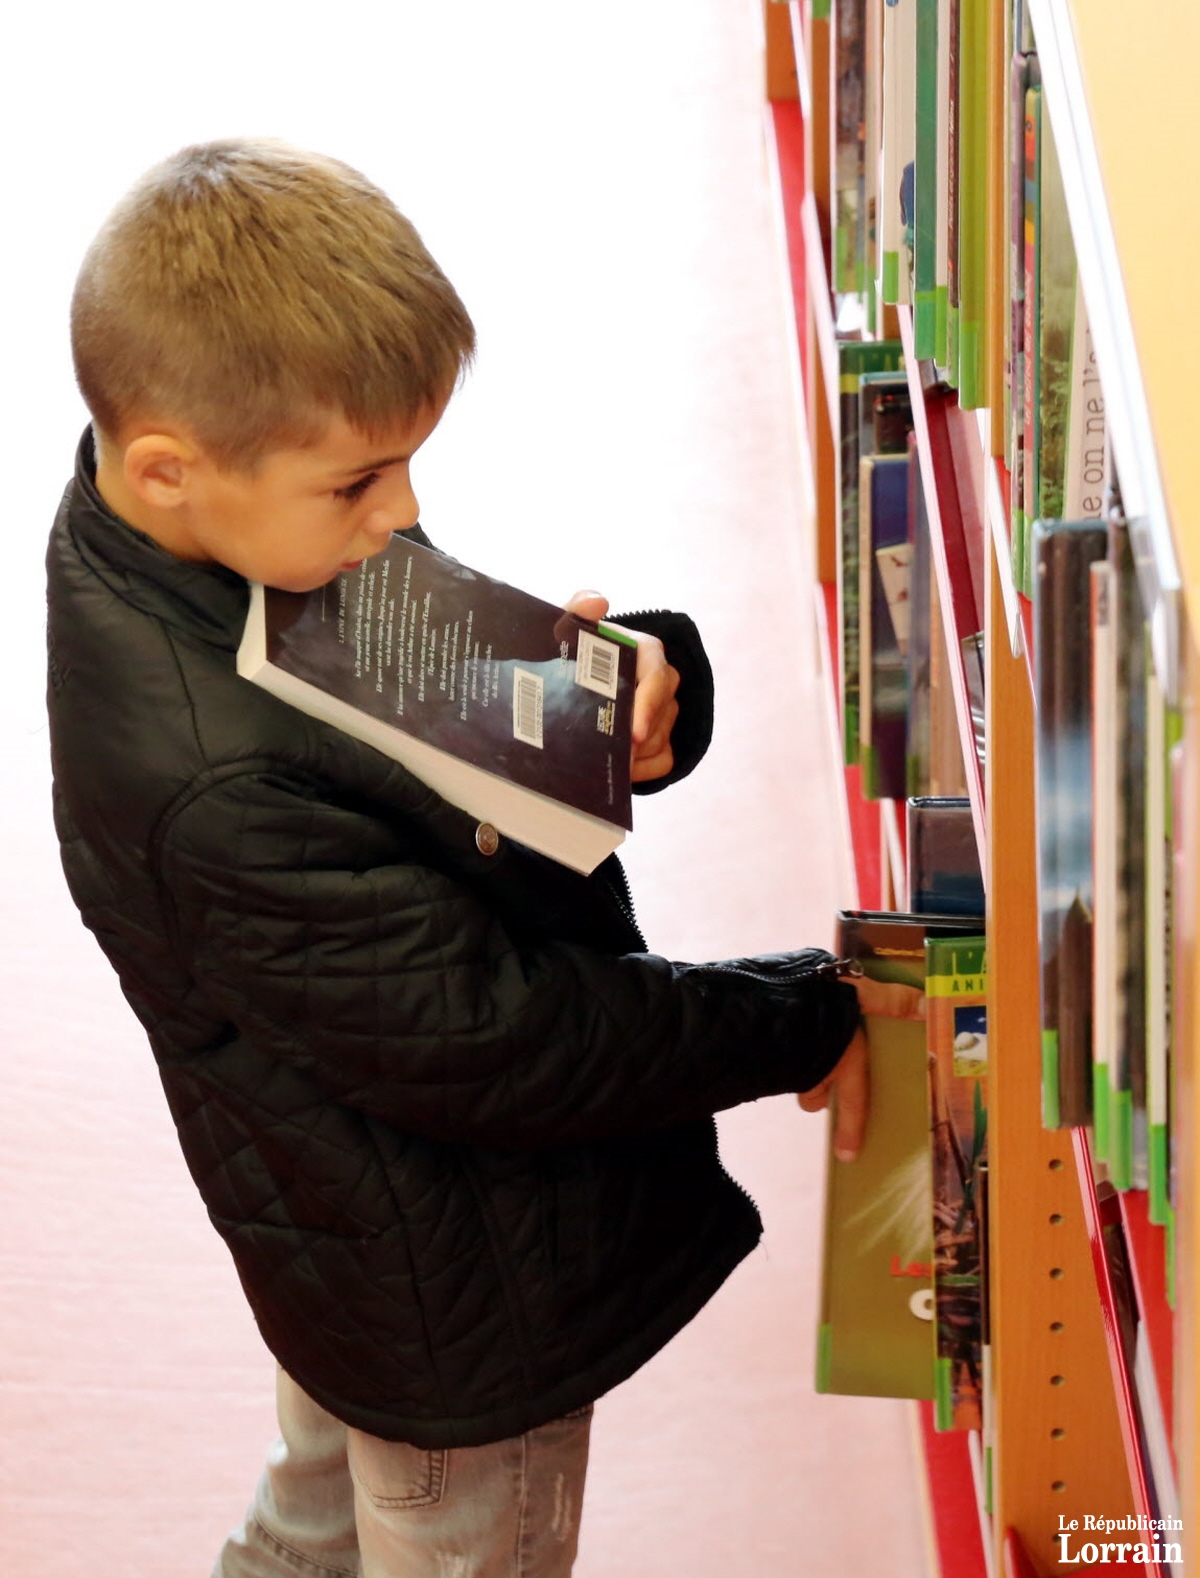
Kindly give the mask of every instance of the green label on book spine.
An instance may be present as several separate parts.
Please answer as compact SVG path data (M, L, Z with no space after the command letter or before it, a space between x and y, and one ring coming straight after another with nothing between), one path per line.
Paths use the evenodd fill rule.
M1162 1124L1151 1124L1148 1131L1148 1149L1149 1183L1148 1210L1150 1223L1160 1226L1166 1226L1170 1216L1169 1191L1169 1158L1168 1127Z
M935 1364L935 1395L934 1399L935 1427L938 1431L948 1431L954 1429L954 1415L952 1361L947 1358L938 1358Z
M948 354L947 345L948 323L948 291L946 286L938 285L935 291L935 306L936 310L935 327L935 345L933 355L937 364L944 367L947 363Z
M932 359L936 354L937 345L936 330L936 317L937 311L936 290L916 291L914 298L913 326L915 355L920 360Z
M829 21L831 14L831 0L812 0L812 20L817 21Z
M1110 1148L1109 1101L1110 1090L1107 1067L1103 1065L1096 1065L1093 1070L1093 1121L1094 1133L1093 1148L1096 1159L1107 1162L1109 1158Z
M899 254L893 251L884 251L882 259L881 294L884 304L896 304L899 298Z
M1111 1181L1115 1188L1123 1191L1131 1188L1133 1181L1133 1099L1131 1091L1110 1091L1109 1110L1109 1154L1108 1158Z
M815 1383L815 1391L823 1394L829 1392L831 1368L832 1344L832 1329L829 1323L822 1323L818 1330Z
M1042 1108L1043 1126L1048 1129L1058 1129L1060 1125L1058 1039L1057 1030L1042 1030Z
M979 326L976 322L968 320L960 314L959 323L959 358L958 371L959 404L962 409L976 409L984 402L980 377L980 341Z

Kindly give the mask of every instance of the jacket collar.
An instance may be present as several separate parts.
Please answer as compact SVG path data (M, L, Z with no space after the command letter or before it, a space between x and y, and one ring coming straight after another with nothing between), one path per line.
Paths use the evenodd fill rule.
M90 427L84 432L77 451L75 474L66 499L66 527L86 564L116 596L135 608L212 645L235 651L239 645L249 604L249 585L243 577L221 565L196 563L179 559L114 513L99 494L95 479L96 465L93 433ZM402 534L431 547L419 525Z
M249 601L248 585L244 578L219 565L193 563L173 556L146 534L128 524L109 508L96 488L94 439L90 428L83 434L77 453L74 480L68 492L66 524L83 560L114 594L133 607L211 644L235 651L241 638Z

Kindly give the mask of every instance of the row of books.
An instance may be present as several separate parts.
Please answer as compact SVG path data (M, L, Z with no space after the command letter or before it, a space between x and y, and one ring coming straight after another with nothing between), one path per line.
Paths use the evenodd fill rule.
M833 7L831 183L832 217L832 284L847 322L857 302L868 333L878 330L878 304L912 303L917 355L944 368L967 408L982 403L987 221L987 147L990 81L989 54L999 43L1001 11L982 0L839 0Z
M1174 809L1179 792L1181 717L1167 705L1151 653L1126 523L1115 511L1107 521L1037 521L1032 534L1034 565L1037 812L1045 1124L1051 1127L1092 1124L1095 1152L1118 1188L1148 1188L1152 1222L1169 1227L1172 1217L1170 1098L1176 868L1180 858Z
M839 917L839 949L873 978L921 987L928 1001L925 1022L868 1018L872 1106L862 1151L851 1165L828 1159L817 1388L822 1391L935 1399L939 1429L980 1429L982 1417L986 1300L984 1204L987 1142L986 946L982 928L983 891L969 803L958 797L918 797L908 801L910 886L915 902L936 907L926 913L843 912Z
M915 356L932 364L965 410L990 405L996 448L1011 475L1010 534L1016 587L1031 596L1030 525L1036 519L1098 516L1106 469L1107 436L1104 406L1052 128L1044 110L1036 46L1023 0L838 0L834 8L831 258L835 319L848 332L878 338L888 304L911 305ZM1008 169L1003 221L989 207L989 158ZM1007 310L987 309L988 270L995 295L1006 285ZM1001 136L1003 149L990 150L989 136Z

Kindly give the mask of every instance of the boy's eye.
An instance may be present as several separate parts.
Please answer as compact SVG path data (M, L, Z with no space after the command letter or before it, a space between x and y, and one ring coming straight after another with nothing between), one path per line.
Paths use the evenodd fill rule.
M334 497L349 502L354 502L361 498L379 477L380 473L376 471L367 474L345 487L334 490Z

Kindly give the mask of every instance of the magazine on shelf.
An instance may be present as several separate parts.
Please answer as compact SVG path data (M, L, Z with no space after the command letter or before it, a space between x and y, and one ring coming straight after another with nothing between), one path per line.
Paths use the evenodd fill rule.
M1090 600L1090 563L1106 553L1106 529L1098 522L1034 522L1034 628L1035 782L1043 1072L1043 1120L1049 1129L1089 1122L1092 1109L1092 919L1093 915Z
M1118 986L1115 962L1117 951L1118 868L1116 823L1119 774L1115 720L1116 664L1112 615L1113 575L1108 559L1096 559L1090 566L1091 697L1092 719L1092 845L1094 913L1093 944L1093 1150L1098 1160L1108 1164L1110 1149L1109 1120L1109 1065L1114 1059L1118 1019Z
M883 130L880 164L879 253L878 287L881 301L887 304L908 304L911 300L910 252L913 241L913 217L917 122L917 0L887 0L883 14Z
M907 455L865 455L860 462L860 756L863 794L867 798L903 798L906 791L907 668L904 655L912 556L907 517L909 469Z
M914 353L918 360L936 358L941 350L937 338L937 290L939 135L938 26L939 0L916 0L915 153L913 192L913 323Z
M510 837L581 871L590 871L618 845L631 825L630 745L637 641L625 631L588 621L458 563L410 538L397 534L386 551L314 591L300 594L255 586L238 658L238 673L301 710L342 729L394 758L447 800Z
M1146 661L1148 646L1128 528L1119 515L1109 521L1107 561L1110 569L1112 783L1113 895L1115 906L1111 921L1111 963L1114 983L1115 1015L1109 1061L1109 1173L1117 1188L1147 1187L1146 1039L1147 965L1146 929L1147 745L1146 708Z
M846 340L838 343L839 379L839 445L836 488L839 648L841 663L841 713L844 760L848 766L858 763L859 741L860 672L859 502L860 456L863 428L863 379L876 371L896 374L902 365L902 348L899 341L872 341ZM865 425L874 449L874 405L868 407Z
M866 1019L872 1100L863 1144L854 1162L839 1162L833 1155L831 1122L826 1167L817 1375L818 1392L933 1399L935 1384L931 1148L926 1023L870 1016ZM977 931L980 921L886 912L846 911L838 914L838 955L858 960L869 977L924 988L926 937Z
M985 403L985 286L987 267L987 218L988 196L987 168L989 76L987 66L987 34L988 0L959 0L958 49L959 53L958 212L957 230L959 307L957 388L962 409L973 409Z
M936 1343L936 1422L939 1430L982 1428L982 1251L979 1174L987 1155L987 1071L988 1067L986 942L982 934L968 937L926 937L926 1010L933 1189L934 1296Z
M1025 95L1023 131L1023 252L1024 268L1020 410L1021 440L1017 447L1023 471L1018 493L1021 501L1020 514L1013 522L1012 565L1016 590L1032 597L1030 538L1032 523L1037 514L1036 501L1037 451L1035 442L1037 415L1040 402L1040 362L1037 354L1040 304L1039 267L1041 254L1039 185L1042 114L1042 89L1036 73L1031 73Z
M1182 719L1178 710L1168 706L1152 660L1147 654L1145 666L1146 729L1144 915L1145 936L1147 1129L1149 1211L1151 1223L1170 1226L1173 1200L1171 1103L1172 1051L1179 1029L1173 1001L1181 979L1178 962L1186 940L1178 911L1185 888L1179 868L1183 850L1181 831L1182 805Z
M1062 516L1069 519L1100 518L1104 513L1104 493L1108 472L1108 442L1105 400L1083 290L1077 287L1074 293L1074 322L1070 340L1070 364L1067 409Z
M833 15L833 120L831 142L832 188L834 200L832 289L836 295L861 292L864 288L863 265L866 253L866 202L865 179L866 139L865 112L865 54L866 0L838 0Z
M969 799L964 796L916 796L907 800L907 884L911 909L916 913L982 916L985 910L985 893L974 820Z

